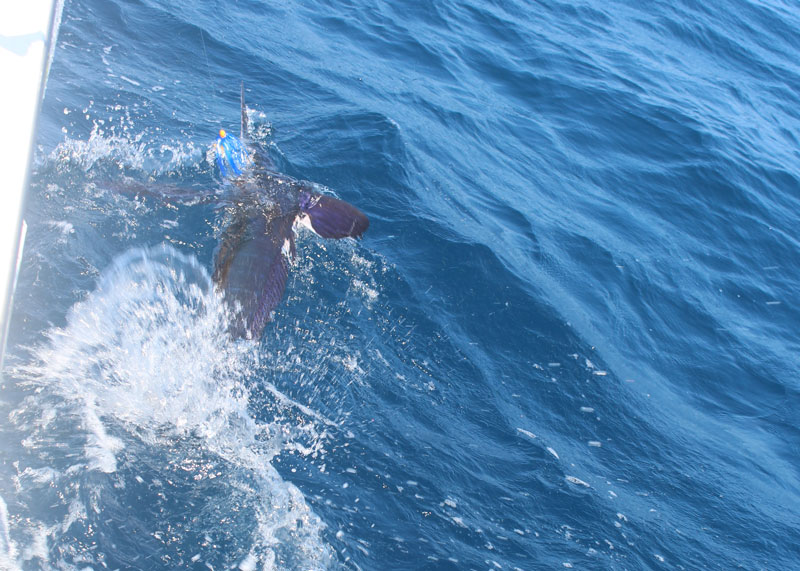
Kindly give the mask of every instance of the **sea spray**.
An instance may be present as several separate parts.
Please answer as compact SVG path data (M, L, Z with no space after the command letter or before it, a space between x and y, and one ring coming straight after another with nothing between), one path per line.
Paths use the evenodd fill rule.
M321 534L325 526L309 507L299 489L281 478L270 461L283 450L303 450L314 437L315 418L306 418L301 429L287 423L280 411L293 407L293 418L304 413L289 399L274 398L274 419L266 419L262 402L258 419L251 414L247 382L257 368L256 343L231 341L226 331L229 310L214 289L207 272L197 261L165 245L147 249L133 249L122 255L101 275L96 289L69 310L65 327L50 330L47 343L34 350L34 361L14 371L28 395L9 417L23 437L25 452L14 477L20 509L35 509L41 497L54 504L49 521L12 525L5 550L11 557L14 539L19 546L46 531L46 541L56 555L47 563L135 565L135 548L127 549L128 542L137 539L151 546L163 564L174 565L189 561L227 567L258 562L260 567L319 568L330 566L331 553ZM51 475L47 480L35 476L43 470ZM32 552L29 558L46 557Z

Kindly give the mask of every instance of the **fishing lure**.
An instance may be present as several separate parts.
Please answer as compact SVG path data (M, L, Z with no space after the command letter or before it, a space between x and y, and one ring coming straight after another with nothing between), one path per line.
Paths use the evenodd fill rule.
M246 162L246 154L239 139L233 135L229 134L223 129L221 129L215 144L217 164L223 177L228 176L229 168L235 176L241 175Z

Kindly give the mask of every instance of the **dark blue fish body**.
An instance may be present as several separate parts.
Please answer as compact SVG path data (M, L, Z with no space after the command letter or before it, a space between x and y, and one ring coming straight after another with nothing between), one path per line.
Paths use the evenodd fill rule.
M230 179L230 191L225 200L227 223L215 255L213 279L235 315L230 331L236 336L258 338L271 318L272 312L282 299L288 275L290 261L295 254L294 229L295 222L303 223L324 238L360 237L369 226L368 218L354 206L328 195L317 192L313 183L299 181L275 171L269 158L259 149L247 147L242 164L228 155L218 156L223 174L230 166L230 171L241 173ZM242 140L247 141L247 119L242 88Z

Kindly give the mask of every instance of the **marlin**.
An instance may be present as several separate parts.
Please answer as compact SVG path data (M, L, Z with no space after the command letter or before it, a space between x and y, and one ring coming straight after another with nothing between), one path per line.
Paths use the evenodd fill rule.
M229 330L236 337L259 338L284 295L290 263L296 255L294 226L298 224L308 227L319 236L329 239L360 238L370 225L367 216L353 205L318 191L319 185L278 173L265 150L253 144L250 137L242 82L241 91L241 130L239 139L221 130L216 143L216 155L221 174L229 183L229 193L226 199L227 221L214 256L213 282L235 314Z

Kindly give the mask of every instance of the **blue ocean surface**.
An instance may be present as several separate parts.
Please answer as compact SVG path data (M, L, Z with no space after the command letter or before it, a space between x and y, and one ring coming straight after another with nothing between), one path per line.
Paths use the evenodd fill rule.
M800 7L788 0L634 2L486 0L415 2L67 0L41 114L26 219L28 227L0 399L0 569L394 569L800 569ZM241 81L253 138L288 176L317 183L367 213L372 224L362 240L328 241L298 227L296 256L282 301L260 340L232 339L227 330L231 311L211 282L213 255L225 223L215 203L191 198L225 188L210 148L220 128L238 133Z

